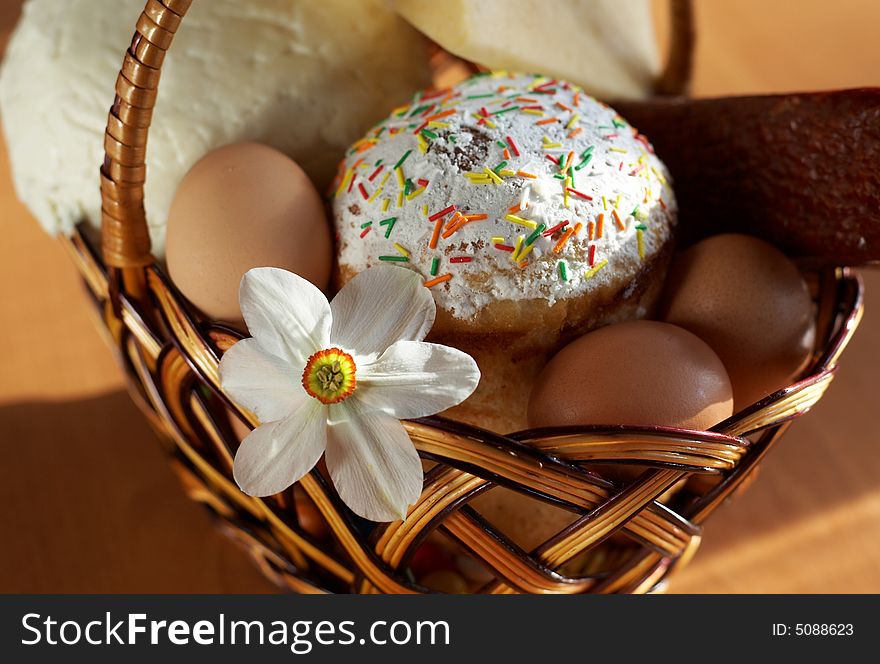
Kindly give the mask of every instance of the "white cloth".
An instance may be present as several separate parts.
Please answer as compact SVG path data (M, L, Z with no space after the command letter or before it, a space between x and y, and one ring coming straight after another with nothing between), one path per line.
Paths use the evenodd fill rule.
M194 3L165 62L147 155L146 208L155 255L163 255L166 217L176 186L190 167L209 150L240 139L269 143L297 160L322 191L347 146L390 109L429 82L422 36L377 0L212 0ZM83 218L96 225L101 221L98 171L103 155L103 135L117 73L145 0L28 0L0 71L0 107L17 193L48 233L67 232Z

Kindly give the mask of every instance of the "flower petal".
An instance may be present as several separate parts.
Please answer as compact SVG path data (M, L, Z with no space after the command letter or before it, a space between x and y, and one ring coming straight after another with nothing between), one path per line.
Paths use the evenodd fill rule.
M304 365L310 355L327 346L331 325L331 314L329 304L321 291L307 280L295 274L279 268L262 267L249 270L242 279L239 292L240 308L250 333L266 351L295 365Z
M457 349L442 345L413 341L397 341L380 356L375 363L359 366L357 398L371 409L379 410L400 419L421 417L434 414L461 403L473 393L480 381L480 370L472 357Z
M287 361L269 354L263 348L255 339L245 339L238 342L223 354L219 367L221 385L226 393L236 402L256 415L261 422L270 422L282 419L299 409L309 397L303 388L296 368Z
M432 295L422 284L422 278L415 272L405 268L386 266L375 266L360 273L345 285L330 304L333 321L331 336L332 343L359 356L376 357L396 341L403 339L420 341L425 337L433 324L436 310Z
M326 409L310 398L301 408L284 419L259 426L242 441L234 460L233 475L241 490L252 496L269 496L284 490L309 472L319 460L326 447Z
M420 459L402 424L398 420L380 412L367 412L355 399L351 399L332 407L327 429L328 439L325 460L334 484L342 500L357 514L369 520L385 522L404 518L408 507L419 499L423 483L423 473Z

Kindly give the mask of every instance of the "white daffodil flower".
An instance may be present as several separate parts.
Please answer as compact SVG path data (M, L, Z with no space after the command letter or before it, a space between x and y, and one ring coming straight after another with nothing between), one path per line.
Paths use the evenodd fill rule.
M428 416L459 404L475 390L481 374L473 358L457 349L422 341L434 323L436 309L432 296L417 273L400 267L376 266L357 275L329 303L320 290L302 277L278 268L257 268L246 272L239 290L240 308L252 338L239 341L223 355L220 365L221 386L233 400L256 415L261 424L243 440L234 460L234 478L244 492L254 496L268 496L285 489L309 472L325 453L326 466L341 498L358 515L377 522L405 518L407 507L417 501L423 485L423 465L400 419Z

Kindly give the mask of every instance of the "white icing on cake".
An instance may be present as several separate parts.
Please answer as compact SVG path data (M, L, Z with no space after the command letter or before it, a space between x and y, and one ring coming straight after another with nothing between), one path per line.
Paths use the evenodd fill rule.
M585 296L601 285L628 283L668 240L677 215L667 170L646 141L613 110L590 97L574 85L537 76L498 72L469 79L449 91L420 93L355 144L341 164L334 187L333 210L337 229L339 266L359 272L383 259L417 270L430 284L433 261L438 260L437 276L452 275L431 287L437 304L457 318L468 319L496 299L543 299L550 305L560 299ZM470 221L429 247L437 222L429 219L453 205L455 210L440 217L442 235L452 231L454 214L487 215L488 219ZM542 224L547 232L566 220L570 223L550 236L534 233ZM582 225L556 253L554 249L575 224ZM511 213L523 222L510 221L509 208L527 203L528 208ZM563 176L573 175L573 182L558 178L571 153L571 161ZM493 184L475 184L479 173ZM411 183L405 196L400 178ZM602 237L596 229L602 214ZM509 251L520 242L520 252ZM394 168L409 150L399 169Z

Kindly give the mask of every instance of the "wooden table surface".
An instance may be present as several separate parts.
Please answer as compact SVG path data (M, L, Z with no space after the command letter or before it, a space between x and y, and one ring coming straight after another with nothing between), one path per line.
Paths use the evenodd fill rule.
M166 465L158 444L124 391L122 375L95 332L75 272L58 242L45 235L13 196L4 150L0 157L0 326L3 332L0 365L0 588L1 592L270 592L274 589L233 545L216 533L203 510L187 500ZM702 551L671 583L672 592L880 592L880 438L877 421L877 377L880 372L880 271L863 271L867 286L867 313L830 392L812 414L796 423L767 461L748 493L721 509L707 525ZM880 21L880 4L871 0L750 0L735 2L698 2L698 45L695 95L711 95L880 85L880 50L874 30ZM5 44L18 12L18 1L0 2L0 49Z

